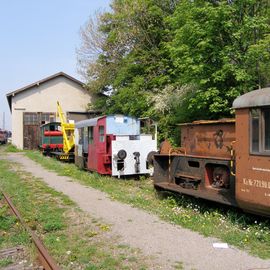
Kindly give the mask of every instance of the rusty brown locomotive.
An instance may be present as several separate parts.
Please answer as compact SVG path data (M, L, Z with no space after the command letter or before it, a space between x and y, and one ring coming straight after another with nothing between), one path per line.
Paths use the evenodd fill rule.
M266 216L270 216L270 88L264 88L247 93L237 98L233 103L233 107L235 110L235 119L225 119L214 121L197 121L180 125L181 129L181 147L177 148L173 148L166 142L162 145L159 153L154 156L154 184L156 188L160 188L194 196L218 202L239 207L245 211Z

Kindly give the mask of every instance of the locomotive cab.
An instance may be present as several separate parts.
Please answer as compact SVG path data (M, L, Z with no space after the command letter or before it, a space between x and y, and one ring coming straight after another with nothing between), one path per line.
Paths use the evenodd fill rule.
M152 174L152 168L147 167L147 158L149 153L156 150L156 136L154 139L151 134L142 134L140 130L140 120L132 117L121 115L108 115L82 121L76 123L76 133L78 138L75 144L75 164L90 171L94 171L100 174L115 176L121 177L119 176L146 174Z
M236 197L238 205L242 208L250 212L258 213L263 215L270 216L270 88L265 88L250 92L238 98L234 101L233 106L236 112L236 143L235 147L236 153Z
M61 126L60 122L50 122L40 126L40 143L39 147L42 151L44 155L50 155L55 151L61 151L63 148L63 143L62 132L60 131L61 127Z

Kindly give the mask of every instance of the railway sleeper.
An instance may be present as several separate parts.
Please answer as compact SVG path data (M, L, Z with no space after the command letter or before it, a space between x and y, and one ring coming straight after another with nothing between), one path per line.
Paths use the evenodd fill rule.
M24 246L17 246L13 247L0 250L0 258L1 260L8 259L12 261L12 263L6 266L1 268L3 270L41 270L45 269L41 266L29 264L25 258L26 258L25 251L23 247Z

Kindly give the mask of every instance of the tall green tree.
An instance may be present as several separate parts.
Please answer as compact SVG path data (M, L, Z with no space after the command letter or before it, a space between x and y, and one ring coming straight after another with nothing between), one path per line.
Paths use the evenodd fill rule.
M217 118L230 116L230 109L233 99L243 93L264 86L269 82L270 68L270 18L269 14L270 0L256 1L252 0L112 0L111 11L99 14L95 21L89 21L82 30L83 49L79 55L83 61L88 81L88 90L98 93L110 93L106 99L98 99L94 106L104 109L104 113L122 113L140 117L149 116L159 121L161 139L174 136L173 130L178 133L175 124L181 122L204 118L205 119ZM92 53L98 51L98 56L94 58ZM90 53L87 49L90 45Z
M163 50L163 43L168 41L168 32L166 28L165 18L174 12L176 1L170 0L113 0L111 7L111 12L104 13L100 18L99 25L99 31L106 37L101 47L102 51L96 61L89 63L87 74L89 78L89 90L96 92L110 92L111 94L104 106L107 113L120 113L131 114L137 116L146 116L151 106L151 99L147 98L154 89L158 89L161 85L165 85L171 80L168 72L170 64L170 58L167 50ZM99 107L103 104L99 102Z
M188 103L188 108L190 113L193 117L216 118L230 115L230 107L234 98L243 93L266 85L269 80L270 71L269 68L269 35L270 31L269 24L269 1L242 0L226 1L182 0L178 5L173 15L169 20L173 33L173 40L167 44L173 61L176 80L181 84L188 84L193 83L196 87L196 91L189 93L190 97Z

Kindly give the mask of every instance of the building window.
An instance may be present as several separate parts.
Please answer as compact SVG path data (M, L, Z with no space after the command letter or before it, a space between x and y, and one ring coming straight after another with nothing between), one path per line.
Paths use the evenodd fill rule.
M100 142L104 142L105 141L104 138L104 126L99 126L99 140Z
M54 122L55 120L55 114L53 113L42 113L41 116L41 123L43 124L51 122Z
M54 113L50 113L32 112L25 112L23 118L24 116L23 122L24 120L24 125L42 125L50 122L54 122L55 120L55 115Z
M24 113L24 117L23 122L24 120L24 125L39 125L38 117L37 113Z
M94 132L92 131L94 131L93 127L88 127L88 142L89 144L93 144Z
M250 114L251 118L251 130L250 128L251 136L250 140L251 146L251 153L263 153L270 154L270 108L266 108L268 109L252 109Z

